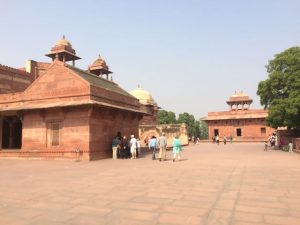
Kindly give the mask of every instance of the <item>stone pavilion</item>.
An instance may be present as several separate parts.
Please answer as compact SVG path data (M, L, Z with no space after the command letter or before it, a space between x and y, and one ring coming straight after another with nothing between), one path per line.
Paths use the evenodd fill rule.
M103 59L99 56L89 67L87 71L75 67L75 61L80 59L70 42L63 37L54 46L46 56L52 59L51 63L38 62L31 60L27 61L25 68L16 69L0 65L0 157L13 157L90 160L102 159L111 157L111 141L117 132L128 135L133 134L138 135L138 128L139 122L146 113L141 111L139 100L121 88L108 77L111 72ZM67 64L72 61L72 65Z
M211 112L208 113L208 116L202 119L204 121L208 124L208 130L209 140L218 135L222 141L225 135L228 138L232 137L234 141L266 141L268 137L275 130L272 128L267 126L265 122L266 118L268 115L268 111L261 109L250 109L250 106L253 100L247 95L240 91L232 95L227 102L230 108L229 111Z

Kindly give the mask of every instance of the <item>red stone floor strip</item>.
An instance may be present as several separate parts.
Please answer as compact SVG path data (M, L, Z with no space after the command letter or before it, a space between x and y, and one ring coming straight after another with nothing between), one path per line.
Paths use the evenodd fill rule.
M0 225L142 225L280 225L300 225L300 155L279 151L263 151L263 143L236 143L218 146L210 143L202 143L185 147L182 156L183 160L174 163L170 160L161 162L157 160L151 160L150 154L144 154L142 158L134 160L114 160L110 159L87 162L32 160L0 158ZM168 150L168 159L172 153Z

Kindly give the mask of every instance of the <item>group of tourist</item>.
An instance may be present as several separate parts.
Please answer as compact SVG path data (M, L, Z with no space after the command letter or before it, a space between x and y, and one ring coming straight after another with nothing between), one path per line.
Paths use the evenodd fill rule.
M270 144L270 146L274 148L274 147L278 145L278 138L275 132L273 133L271 133L273 134L269 136L268 141Z
M220 142L220 138L219 135L214 136L212 138L212 142L217 144L218 146ZM224 135L223 138L223 142L225 146L227 143L227 139L229 139L230 143L232 143L233 139L231 135L229 138L226 137L228 136Z
M136 159L140 154L141 143L140 140L133 135L130 135L130 140L125 136L122 137L120 132L118 132L116 136L114 138L112 142L112 155L113 159L117 159L118 158L123 159L127 159L131 158L132 159Z
M130 140L125 136L121 136L119 131L112 141L112 158L115 159L121 158L122 159L129 159L127 158L136 159L141 153L141 142L139 138L135 138L135 135L130 135ZM167 140L164 132L159 138L152 136L150 140L146 139L146 145L152 154L152 160L156 160L156 150L159 149L158 157L159 161L167 161L167 156L166 152L167 148ZM173 163L176 159L180 161L180 153L182 149L181 143L177 135L173 141Z
M279 139L276 133L277 132L274 132L270 135L269 136L266 142L265 141L265 146L264 150L267 151L269 146L270 147L272 148L270 149L280 149L283 144L284 146L284 143L279 143L278 139L279 141ZM284 140L280 141L283 142L283 141Z
M191 142L195 144L199 144L200 142L200 138L199 137L191 136L193 137L189 137L189 142Z

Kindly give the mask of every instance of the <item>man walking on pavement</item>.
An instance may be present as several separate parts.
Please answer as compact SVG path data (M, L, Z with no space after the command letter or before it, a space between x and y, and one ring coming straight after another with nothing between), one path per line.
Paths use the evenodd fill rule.
M159 137L159 145L160 149L159 154L159 161L163 160L166 161L166 154L167 140L165 136L165 133L161 133L163 134Z

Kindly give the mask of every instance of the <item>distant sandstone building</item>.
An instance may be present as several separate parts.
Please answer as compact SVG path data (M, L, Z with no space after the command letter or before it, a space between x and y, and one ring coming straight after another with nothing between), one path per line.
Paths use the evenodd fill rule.
M268 137L275 129L266 126L265 120L269 113L265 110L259 109L249 109L252 101L249 97L242 92L237 92L230 97L227 103L230 107L230 111L213 112L209 112L207 117L201 119L208 123L208 128L209 140L218 135L219 135L221 141L224 136L228 138L232 137L236 141L266 141Z
M141 110L139 100L128 93L121 88L108 77L111 72L103 59L99 56L89 67L87 71L75 67L75 61L79 59L70 42L63 37L55 45L47 55L52 59L52 63L37 62L32 60L27 61L25 68L16 69L0 65L0 157L63 158L89 160L101 159L111 157L111 141L117 132L128 135L133 134L138 135L138 128L139 122L147 113ZM72 66L66 63L72 61Z

